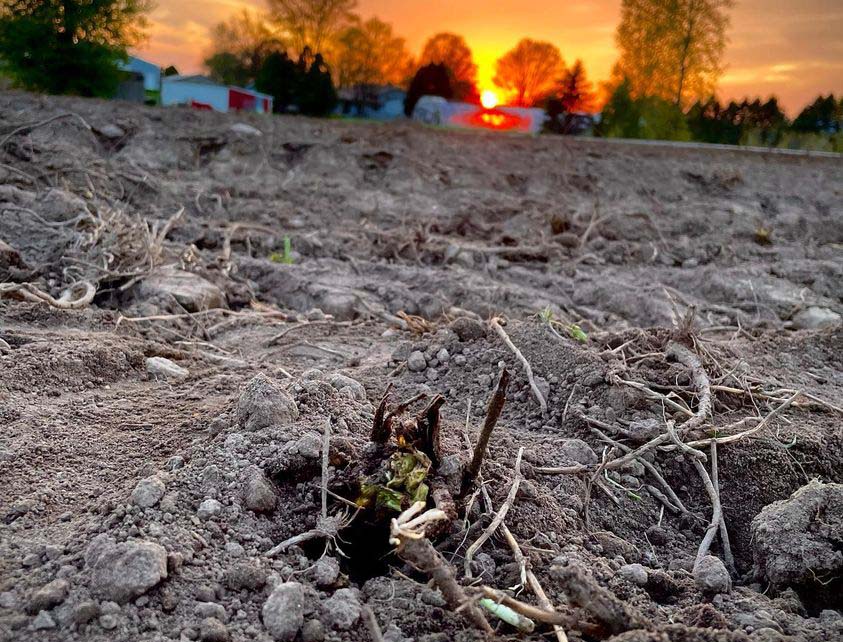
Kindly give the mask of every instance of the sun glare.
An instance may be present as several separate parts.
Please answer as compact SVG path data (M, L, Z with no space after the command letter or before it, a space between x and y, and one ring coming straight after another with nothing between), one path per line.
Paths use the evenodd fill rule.
M486 109L491 109L497 106L499 101L497 95L494 91L490 90L484 90L481 94L481 102L482 106Z

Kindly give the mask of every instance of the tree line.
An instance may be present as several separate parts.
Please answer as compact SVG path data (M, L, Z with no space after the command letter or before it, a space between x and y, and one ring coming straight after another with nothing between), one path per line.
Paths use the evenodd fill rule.
M509 104L542 107L549 113L548 130L567 134L576 113L603 110L594 129L595 135L744 144L803 146L836 149L841 148L841 102L832 95L819 97L790 123L775 98L734 101L722 105L713 94L722 71L732 0L622 0L621 19L616 32L618 58L609 80L596 91L579 59L567 67L559 48L552 43L525 38L497 60L493 81ZM479 102L477 67L470 49L461 35L443 32L429 38L416 58L391 25L375 17L363 19L356 12L358 0L269 0L265 15L244 10L214 27L204 62L212 78L226 84L250 86L274 96L274 109L322 116L335 110L339 90L345 100L362 106L375 101L379 86L394 85L408 89L405 110L408 116L420 95L431 94L468 102ZM121 75L114 63L143 39L149 0L4 0L0 7L0 71L21 86L41 91L96 96L112 95Z

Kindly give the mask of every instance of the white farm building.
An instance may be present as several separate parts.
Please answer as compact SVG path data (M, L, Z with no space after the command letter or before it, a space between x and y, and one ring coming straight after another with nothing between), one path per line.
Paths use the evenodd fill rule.
M198 75L177 75L163 78L161 86L161 104L165 106L176 105L185 105L198 109L213 110L222 112L235 111L249 111L261 113L272 113L273 97L254 90L238 87L222 85L204 76Z

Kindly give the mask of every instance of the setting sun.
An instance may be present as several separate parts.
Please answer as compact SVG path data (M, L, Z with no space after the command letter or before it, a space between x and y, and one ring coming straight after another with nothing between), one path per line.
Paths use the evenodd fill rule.
M482 106L486 109L492 109L498 105L499 101L497 94L493 91L488 89L481 92L481 102Z

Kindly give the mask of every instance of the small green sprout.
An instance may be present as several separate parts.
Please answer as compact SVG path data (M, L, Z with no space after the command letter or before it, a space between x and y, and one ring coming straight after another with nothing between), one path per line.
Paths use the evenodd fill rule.
M290 236L285 236L283 240L283 253L274 252L269 257L272 262L289 265L293 264L294 261L292 255L292 246Z
M555 318L554 314L550 307L551 306L547 306L539 312L539 317L541 321L548 324L552 322Z
M588 341L588 336L582 329L578 324L571 324L568 329L569 335L575 340L579 342L584 343Z

